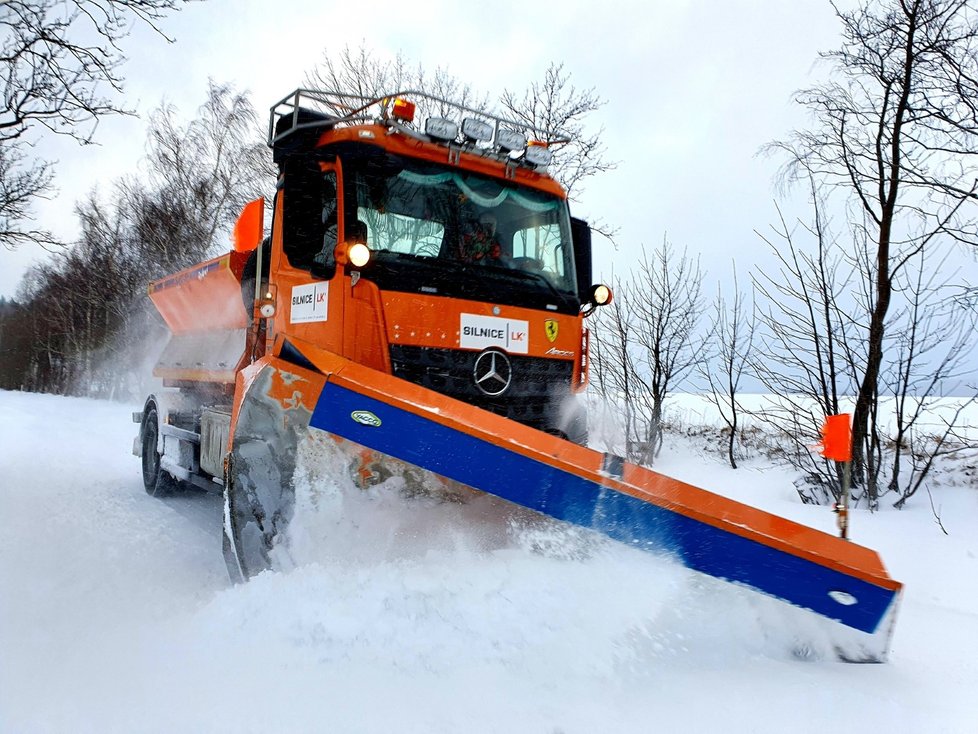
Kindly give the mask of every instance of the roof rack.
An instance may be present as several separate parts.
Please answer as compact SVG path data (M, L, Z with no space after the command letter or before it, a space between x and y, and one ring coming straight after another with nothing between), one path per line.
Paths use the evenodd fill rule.
M530 133L550 142L558 142L558 135L523 121L509 119L417 90L405 90L377 97L371 97L325 90L297 89L271 107L267 143L273 148L288 136L299 131L367 123L378 123L393 127L413 136L427 137L395 120L390 112L396 98L406 98L422 107L428 106L442 110L453 110L463 115L469 113L493 124L494 134L502 127Z

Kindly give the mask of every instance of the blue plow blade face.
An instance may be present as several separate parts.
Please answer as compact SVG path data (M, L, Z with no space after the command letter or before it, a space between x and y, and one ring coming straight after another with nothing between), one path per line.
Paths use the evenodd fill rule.
M806 609L804 623L792 616L801 637L813 639L812 650L830 649L843 660L875 663L886 659L901 588L882 572L881 585L823 552L791 542L790 534L777 537L767 528L788 528L824 548L855 549L878 562L878 557L870 551L645 470L605 461L599 453L571 445L574 462L555 458L568 443L461 404L458 410L443 396L425 390L412 385L396 395L399 379L382 388L365 386L377 376L345 367L336 376L311 373L275 359L273 364L256 365L240 404L226 478L225 553L232 579L243 580L275 565L271 559L288 544L281 542L293 513L297 448L311 428L340 443L351 458L366 448L380 464L402 464L442 482L482 491L553 518L602 533L633 548L670 556L690 569L787 603L792 615ZM652 483L672 484L680 500L623 482L622 476ZM723 516L739 508L757 527L746 527ZM293 398L282 400L282 385ZM605 473L589 467L612 467Z

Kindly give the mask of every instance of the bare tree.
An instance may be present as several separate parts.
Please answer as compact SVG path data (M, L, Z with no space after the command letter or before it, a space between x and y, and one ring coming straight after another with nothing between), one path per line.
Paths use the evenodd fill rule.
M814 224L791 229L782 218L773 240L768 240L782 267L776 272L760 271L754 277L762 338L753 360L753 369L775 400L758 416L779 432L789 462L804 473L795 486L804 502L823 503L841 500L841 467L811 451L824 416L848 411L865 365L865 343L872 303L874 245L859 222L853 228L852 239L843 245L822 220L823 203L813 185ZM863 483L852 488L852 500L875 509L886 492L895 492L902 498L913 494L939 457L968 445L957 440L960 410L944 420L942 436L934 437L922 430L926 421L946 408L937 402L940 394L956 383L968 366L974 343L974 318L967 318L947 295L953 274L928 258L934 247L919 250L894 277L894 304L887 321L880 383L871 400L866 434L862 437ZM813 244L806 248L802 238L812 239Z
M947 289L945 270L946 257L935 265L929 262L922 250L904 272L904 282L895 284L906 303L894 316L893 335L888 350L892 357L884 367L882 379L893 399L893 427L888 445L892 446L889 477L884 491L898 493L901 497L894 505L901 508L927 476L937 457L951 453L950 444L960 451L973 446L972 442L958 440L960 414L968 402L960 403L951 417L946 418L936 434L921 430L925 421L941 414L940 396L946 386L955 384L970 366L975 340L975 316L969 312L962 312L944 293ZM910 475L906 482L900 482L906 456L911 458Z
M191 120L181 123L179 111L170 105L160 107L151 115L146 159L147 175L144 180L129 179L124 186L124 199L131 206L142 211L142 215L133 214L133 222L142 216L150 227L143 228L141 241L161 256L157 261L170 269L174 260L196 262L218 244L218 235L233 223L244 203L270 191L276 172L262 136L257 113L246 92L238 92L232 86L209 81L206 100ZM159 227L159 218L169 219L167 226ZM164 253L166 249L172 250L172 258Z
M37 243L46 249L59 244L48 230L30 226L34 221L32 202L50 195L53 176L50 164L42 161L31 161L19 145L0 142L0 244L10 249L25 243Z
M741 381L748 368L748 361L751 356L755 332L753 314L747 310L744 293L740 289L734 264L733 277L734 293L732 303L728 304L719 290L714 306L713 319L709 329L715 348L711 361L704 360L700 366L700 372L709 386L709 398L716 408L728 432L727 457L732 469L737 469L735 449L740 423L741 409L738 400Z
M0 4L0 67L3 71L3 102L0 111L0 162L4 175L4 185L0 190L0 244L9 248L28 242L57 243L47 230L24 228L32 221L30 202L51 192L52 176L50 165L29 153L40 133L51 132L69 136L84 144L91 143L99 120L108 115L128 113L117 99L122 90L121 67L125 60L120 45L137 20L163 35L159 25L168 13L176 9L186 0L6 0Z
M978 401L978 392L974 392L966 399L961 400L949 411L944 411L939 418L941 424L936 430L928 434L918 428L909 432L910 443L917 448L911 454L910 470L908 480L900 492L900 496L893 506L901 510L909 499L914 496L939 460L947 456L968 456L978 459L978 451L973 438L969 438L963 429L961 417L964 412ZM927 491L933 513L937 522L946 534L938 512L934 507L933 499L928 486Z
M404 57L399 53L394 57L382 57L368 47L365 43L361 43L355 50L347 44L338 52L324 50L320 63L306 75L305 84L310 88L341 92L369 99L374 99L413 87L413 76ZM338 115L346 114L349 110L334 110Z
M621 282L615 284L616 295L611 304L596 313L591 330L590 353L591 364L590 368L595 377L606 413L603 417L602 428L609 418L620 427L622 446L617 446L613 436L605 436L609 451L620 453L633 461L638 459L636 451L639 444L639 436L644 435L645 418L640 408L639 393L645 386L638 378L638 354L630 295L629 284Z
M0 297L0 389L11 390L20 390L24 388L24 378L28 368L29 352L32 339L29 320L25 315L23 306L15 300Z
M700 362L704 346L703 340L696 332L703 309L701 295L702 273L698 261L690 258L685 249L678 255L666 237L650 258L644 251L635 280L634 301L638 323L637 340L642 350L642 359L647 370L647 390L650 412L646 438L646 459L650 462L660 454L663 439L662 428L663 411L667 397L675 388Z
M603 128L591 132L586 125L587 117L605 104L593 88L579 89L572 84L570 75L561 63L550 63L541 82L534 82L521 94L506 90L500 97L501 106L519 121L524 121L529 128L549 131L551 138L544 140L553 153L554 161L551 165L556 177L568 192L568 196L573 199L580 191L584 181L593 176L616 168L616 163L607 158L603 140Z
M403 54L399 53L392 57L374 51L363 42L356 50L346 45L337 53L324 51L321 62L307 74L305 83L311 88L334 91L368 99L375 99L405 91L415 90L471 108L485 108L490 104L488 95L457 79L446 69L438 67L431 73L419 65L413 66ZM444 116L449 113L449 108L436 102L416 99L416 116L419 120L429 116ZM331 111L338 116L346 115L356 108L345 106L334 106Z
M758 233L769 245L779 264L778 270L758 269L753 276L759 337L751 358L751 369L774 399L759 412L758 418L774 429L789 462L804 473L797 487L802 501L820 504L841 498L841 476L833 465L808 450L815 441L824 416L840 413L858 372L857 355L851 344L863 338L864 303L848 294L856 276L847 269L844 253L822 217L822 203L814 186L812 190L814 217L812 225L799 225L800 232L788 224L779 210L779 221L769 235ZM806 237L813 241L810 253L800 240Z
M875 398L879 393L889 312L894 293L894 279L916 253L943 236L971 245L978 243L975 220L978 132L978 16L968 0L885 0L861 5L849 13L835 8L843 28L843 47L822 56L835 67L834 81L799 93L798 101L816 114L815 128L797 132L787 141L772 146L789 154L788 175L813 176L827 192L841 192L862 216L852 216L865 227L865 236L872 245L872 274L865 356L858 375L853 421L855 482L866 483L866 439L870 432ZM877 488L871 484L867 489L873 503Z
M76 206L80 233L72 248L58 251L48 262L33 269L23 284L17 300L35 335L21 382L30 389L111 396L127 386L127 366L137 360L140 337L154 323L145 289L147 281L191 265L226 248L231 223L244 202L269 191L275 179L256 113L246 96L229 87L211 83L205 103L189 121L182 121L174 107L161 107L150 119L147 154L140 177L131 176L117 182L106 199L95 190Z
M599 368L613 388L614 399L622 401L626 457L635 462L650 465L660 453L663 442L663 418L666 401L676 387L701 361L704 345L704 338L696 332L702 310L701 287L702 275L698 262L693 260L683 251L677 254L666 238L651 255L643 250L639 266L630 282L616 286L616 297L612 305L601 312L595 327L600 348L595 357L602 364Z

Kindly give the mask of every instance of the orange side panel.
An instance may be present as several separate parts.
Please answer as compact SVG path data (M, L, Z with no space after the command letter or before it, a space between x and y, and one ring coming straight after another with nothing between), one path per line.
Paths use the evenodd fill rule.
M191 267L150 284L148 294L173 334L246 328L251 319L244 306L241 291L241 279L244 266L249 256L247 252L232 252Z

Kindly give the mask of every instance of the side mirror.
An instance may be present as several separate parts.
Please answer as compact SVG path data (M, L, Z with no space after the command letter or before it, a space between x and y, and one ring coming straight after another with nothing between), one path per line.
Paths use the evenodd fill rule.
M571 217L571 230L574 253L578 297L583 302L589 302L589 290L591 286L592 270L591 235L591 231L587 223L583 220Z

